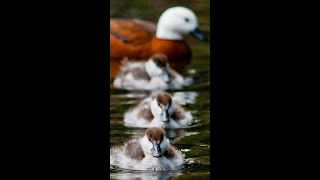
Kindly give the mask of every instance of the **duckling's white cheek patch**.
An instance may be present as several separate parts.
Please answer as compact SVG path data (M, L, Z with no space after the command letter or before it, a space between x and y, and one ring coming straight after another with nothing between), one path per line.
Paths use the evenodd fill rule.
M163 80L163 81L168 82L170 81L170 78L168 73L166 69L163 69L161 70L162 72L160 76Z
M158 105L156 101L157 100L153 100L151 103L151 110L154 116L159 118L161 113L162 113L162 110Z
M150 76L154 77L159 76L161 75L162 71L152 60L148 60L150 61L146 62L146 70Z
M175 112L175 107L174 102L172 102L168 110L168 111L170 115L173 114L174 110Z
M165 140L164 138L161 144L160 143L161 153L163 153L168 149L169 141L168 143L169 140L165 138Z
M145 138L142 138L140 142L141 146L142 147L145 154L150 155L151 155L151 150L153 146L153 144L146 138L148 137L143 137Z
M147 148L148 146L148 150L150 150L150 153L152 148L153 148L153 144L150 142L149 141Z

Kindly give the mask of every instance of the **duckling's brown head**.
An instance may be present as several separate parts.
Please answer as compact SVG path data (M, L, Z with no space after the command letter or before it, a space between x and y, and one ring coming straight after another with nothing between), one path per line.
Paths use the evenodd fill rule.
M156 99L160 107L169 106L171 104L172 100L172 98L170 94L166 92L163 92L159 93L156 97Z
M149 128L145 133L145 137L150 145L151 144L152 144L151 148L151 155L154 157L158 158L162 156L162 155L167 149L169 145L168 140L166 139L164 130L160 128L152 127L154 128Z
M170 77L168 67L169 69L169 64L167 56L163 54L159 53L157 53L150 57L150 59L146 62L145 66L145 70L146 70L150 77L159 77L165 81L166 83L170 82Z
M145 133L147 137L150 142L158 144L163 140L164 136L164 131L163 129L154 127L155 128L151 128L147 129L146 133Z
M152 113L155 118L160 120L163 122L169 122L171 114L174 112L174 105L172 102L172 98L170 94L165 92L162 92L158 94L151 103L151 111Z
M150 59L152 59L157 66L161 68L166 68L169 63L168 64L168 59L166 55L165 54L157 53L158 54L154 54Z

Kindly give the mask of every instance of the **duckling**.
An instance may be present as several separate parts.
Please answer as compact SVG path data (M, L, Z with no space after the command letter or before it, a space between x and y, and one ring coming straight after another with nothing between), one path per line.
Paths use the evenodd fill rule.
M110 166L116 167L124 169L137 170L151 170L155 171L172 170L178 170L183 165L184 159L184 155L178 150L174 147L170 145L169 140L165 137L165 133L163 129L154 127L146 130L145 134L142 138L138 139L132 139L127 142L122 146L118 147L114 147L110 149Z
M147 62L132 62L124 61L122 69L119 74L114 81L114 86L118 88L123 88L131 90L135 89L144 90L164 90L169 88L174 89L179 89L192 83L192 79L185 79L178 73L172 69L171 69L166 55L158 53L153 55Z
M141 102L134 108L125 113L124 118L125 125L129 126L140 127L150 127L175 128L179 128L186 127L192 123L192 116L190 112L184 110L184 108L179 105L175 100L173 100L170 94L165 92L161 92L155 97L149 97L145 99Z

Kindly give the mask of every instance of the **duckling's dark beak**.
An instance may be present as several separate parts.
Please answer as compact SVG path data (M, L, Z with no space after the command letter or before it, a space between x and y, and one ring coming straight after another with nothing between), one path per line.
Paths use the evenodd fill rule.
M161 121L165 122L169 122L170 121L169 114L167 110L162 110L162 112L160 116L161 116Z
M153 148L151 150L153 158L154 157L158 158L162 156L161 153L160 144L153 144Z
M162 75L162 79L167 83L169 83L170 82L170 78L168 74L169 73L164 72Z
M208 42L208 40L202 31L197 28L193 31L189 33L191 34L190 35L201 41Z

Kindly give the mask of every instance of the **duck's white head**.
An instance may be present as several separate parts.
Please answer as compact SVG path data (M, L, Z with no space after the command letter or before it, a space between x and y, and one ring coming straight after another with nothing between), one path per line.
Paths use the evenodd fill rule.
M141 146L146 156L147 155L151 155L154 157L158 158L162 156L165 151L167 151L170 146L170 143L169 140L165 137L164 133L165 134L164 130L160 128L150 128L146 130L145 135L140 141Z
M169 64L166 55L162 54L154 54L145 64L145 68L148 74L151 78L158 77L159 77L164 80L162 81L169 82L170 82L170 77L168 71Z
M174 111L175 109L174 103L172 102L172 98L170 94L165 92L161 92L153 99L150 105L151 111L153 115L156 119L160 119L163 122L168 122L170 121L170 117Z
M182 40L184 35L189 34L202 41L207 41L206 37L204 35L198 28L198 23L197 18L194 12L187 8L178 6L180 7L173 7L166 10L160 17L158 21L157 28L156 37L160 39L177 40Z

